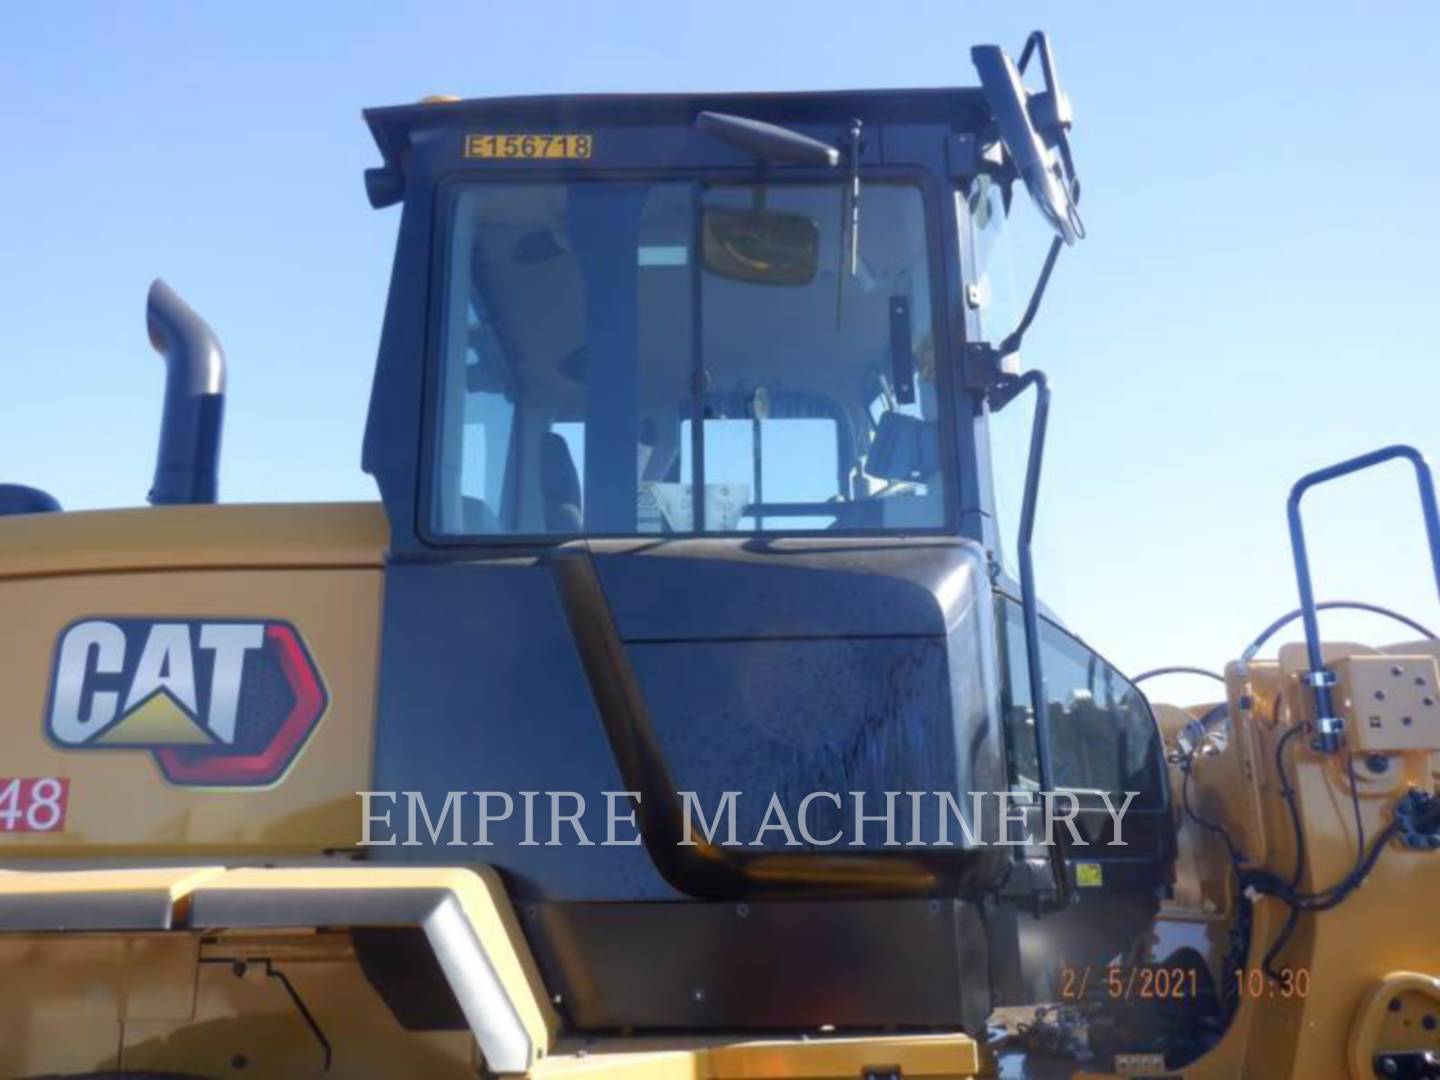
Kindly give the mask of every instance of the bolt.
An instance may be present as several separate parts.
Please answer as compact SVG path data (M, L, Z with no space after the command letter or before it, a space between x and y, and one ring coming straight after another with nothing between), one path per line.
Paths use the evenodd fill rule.
M736 905L735 914L742 919L748 917L750 910L749 905L745 903L740 903Z
M248 1064L248 1058L243 1054L235 1054L232 1058L230 1063L232 1068L238 1070L242 1070L246 1068Z
M1385 700L1386 696L1385 692L1382 690L1376 690L1374 693L1374 698L1377 700Z
M706 999L706 994L704 988L696 988L692 990L691 997L693 1003L702 1004Z
M1432 707L1435 703L1435 699L1431 696L1428 695L1422 698L1422 704L1427 707Z
M1365 762L1367 769L1374 774L1382 774L1388 769L1388 758L1382 754L1371 754L1366 757Z
M1404 716L1406 717L1402 717L1402 725L1407 726L1411 726L1413 723L1413 718L1409 716Z
M1434 1030L1437 1025L1436 1017L1432 1014L1428 1014L1422 1018L1422 1026L1427 1030Z
M1403 669L1397 665L1393 665L1390 670L1391 676L1401 676L1403 673Z
M1423 676L1417 676L1414 681L1416 686L1425 686L1427 681Z
M1395 1059L1387 1056L1381 1059L1380 1064L1380 1068L1383 1073L1388 1076L1398 1075L1398 1065Z
M231 969L234 976L238 978L244 977L247 970L247 966L245 962L241 961L234 961Z
M1402 1007L1402 1003L1398 998L1390 999L1388 1006L1389 1011L1394 1012L1400 1011Z

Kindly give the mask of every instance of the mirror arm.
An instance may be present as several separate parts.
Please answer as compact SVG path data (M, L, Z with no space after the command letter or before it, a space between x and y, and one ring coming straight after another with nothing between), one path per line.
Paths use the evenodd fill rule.
M1018 353L1025 335L1036 316L1060 252L1064 245L1063 239L1057 235L1052 242L1025 311L1015 329L997 346L985 341L968 342L964 347L963 366L964 385L968 389L988 392L991 409L998 412L1025 386L1015 383L1019 372L1017 362L1006 362Z
M1038 30L1032 32L1027 38L1017 61L1017 69L1023 76L1036 47L1044 37L1043 32Z
M1058 86L1053 59L1047 36L1043 31L1035 30L1028 36L1017 61L1017 69L1023 75L1032 55L1038 52L1042 68L1042 74L1049 88L1053 89Z
M1035 318L1063 244L1063 240L1058 236L1053 239L1027 306L1019 322L1012 332L1002 341L998 349L999 357L1001 359L1017 352L1022 344L1023 338Z
M1018 353L1025 334L1035 318L1059 254L1064 245L1063 239L1057 235L1052 242L1025 311L1015 329L997 346L985 341L968 342L964 348L964 383L967 389L987 391L992 410L998 411L1024 388L1024 384L1017 384L1018 364L1006 361Z

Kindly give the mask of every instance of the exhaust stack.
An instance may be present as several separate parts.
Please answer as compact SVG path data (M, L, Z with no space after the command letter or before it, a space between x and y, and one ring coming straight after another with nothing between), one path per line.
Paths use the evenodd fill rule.
M215 503L217 497L219 454L225 390L225 360L219 341L207 323L160 278L151 284L147 300L147 327L151 345L162 355L168 367L155 475L148 499L154 505Z

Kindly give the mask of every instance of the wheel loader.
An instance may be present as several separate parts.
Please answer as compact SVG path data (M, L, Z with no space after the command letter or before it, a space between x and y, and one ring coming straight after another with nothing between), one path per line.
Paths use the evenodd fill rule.
M852 92L434 99L365 113L381 157L364 182L374 207L399 206L398 236L362 455L378 504L216 505L226 359L210 327L162 282L149 293L148 335L168 367L151 507L76 514L30 486L0 486L0 1075L7 1077L466 1077L610 1080L887 1080L992 1076L1415 1077L1440 1075L1440 943L1431 908L1440 897L1440 647L1426 628L1397 612L1399 644L1381 648L1322 640L1300 509L1310 488L1390 461L1413 467L1438 578L1440 526L1429 465L1411 447L1391 446L1302 477L1287 508L1300 602L1216 678L1215 701L1184 708L1156 703L1091 647L1038 599L1033 556L1050 386L1019 354L1061 251L1083 237L1070 114L1047 39L1033 34L1016 61L993 45L972 49L976 87ZM992 416L1034 399L1018 531L1001 528L988 443ZM1037 277L1012 296L995 263L1022 214L1050 237Z

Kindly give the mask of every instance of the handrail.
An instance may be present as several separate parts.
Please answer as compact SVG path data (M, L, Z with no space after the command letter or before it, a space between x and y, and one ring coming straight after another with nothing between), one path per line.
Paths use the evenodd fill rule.
M1047 377L1039 369L1030 369L1022 374L1003 379L990 394L991 410L1002 408L1027 388L1034 387L1036 393L1017 546L1027 658L1027 670L1035 726L1038 777L1042 800L1054 794L1048 703L1039 638L1039 618L1033 566L1032 542L1051 395ZM1070 890L1062 832L1056 831L1050 839L1049 858L1058 900L1068 901Z
M1222 683L1226 681L1223 675L1208 669L1189 665L1171 665L1148 670L1128 680L1134 685L1153 678L1175 675L1191 675L1209 678Z
M1311 688L1315 704L1315 736L1311 741L1312 748L1325 753L1337 753L1343 744L1344 721L1335 715L1331 690L1336 678L1324 665L1318 626L1318 607L1315 600L1300 508L1302 498L1310 488L1400 457L1410 461L1415 470L1436 584L1440 592L1440 518L1432 471L1424 456L1412 446L1396 443L1306 474L1293 485L1287 503L1287 516L1305 634L1309 670L1303 679Z
M1003 850L985 846L958 862L947 849L880 854L872 851L798 852L755 852L692 837L681 796L653 723L647 702L604 593L591 555L582 543L558 548L549 561L561 605L622 781L635 796L635 818L645 848L660 875L677 890L693 897L718 900L823 892L831 896L972 896L998 888L1009 861Z

